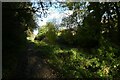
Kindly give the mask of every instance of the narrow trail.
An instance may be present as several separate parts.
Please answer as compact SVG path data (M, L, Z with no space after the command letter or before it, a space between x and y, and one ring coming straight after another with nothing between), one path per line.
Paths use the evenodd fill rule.
M45 79L53 78L57 78L57 73L53 70L55 69L50 68L50 67L47 62L47 59L41 58L42 57L35 55L39 52L33 49L34 45L32 44L31 44L28 46L27 53L24 57L23 56L20 64L19 62L20 66L19 64L17 70L15 77L18 79L27 79L25 80L30 79L36 79L47 78Z
M38 51L33 49L34 45L32 44L31 43L28 47L27 55L26 59L27 57L27 62L26 66L25 73L27 79L36 78L36 79L45 78L57 78L57 73L51 68L50 67L47 62L47 59L45 58L40 58L42 57L35 55L39 52Z

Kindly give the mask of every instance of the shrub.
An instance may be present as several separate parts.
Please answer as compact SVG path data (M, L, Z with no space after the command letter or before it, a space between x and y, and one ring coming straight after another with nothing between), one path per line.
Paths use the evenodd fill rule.
M61 31L61 35L59 36L59 40L58 40L60 43L72 45L74 42L74 37L70 29L66 30Z
M39 30L39 32L36 38L34 39L39 40L41 41L42 40L52 43L55 43L57 35L56 33L56 29L54 25L53 24L49 22L49 23L46 24L48 25L42 26Z
M56 33L56 29L54 25L51 23L49 23L46 25L47 29L46 36L47 40L51 43L55 43L57 35Z
M94 48L98 46L99 45L99 41L98 40L94 34L95 33L93 33L87 29L82 27L83 28L79 28L77 31L76 35L75 36L75 40L76 44L80 46L80 47L87 48Z

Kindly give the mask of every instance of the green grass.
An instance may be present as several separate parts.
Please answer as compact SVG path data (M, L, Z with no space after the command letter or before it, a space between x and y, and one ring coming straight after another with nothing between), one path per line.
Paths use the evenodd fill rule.
M36 45L35 49L39 49L39 51L46 55L43 57L46 57L47 55L48 61L48 62L52 68L53 68L60 73L60 77L67 78L99 78L107 78L111 79L116 78L120 78L119 74L118 74L120 70L120 56L115 56L115 52L118 52L118 50L111 46L110 45L106 46L101 46L100 48L96 49L92 49L92 51L85 51L84 49L72 48L67 46L57 45L59 44L53 45L49 44L42 41L37 41L35 42L37 46Z

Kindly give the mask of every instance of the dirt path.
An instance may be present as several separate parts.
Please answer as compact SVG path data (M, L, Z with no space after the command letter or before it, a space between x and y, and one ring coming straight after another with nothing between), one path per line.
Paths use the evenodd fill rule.
M27 58L27 62L26 66L25 73L27 79L34 78L38 78L36 79L43 78L57 78L57 73L52 69L50 67L47 62L47 59L39 57L36 55L37 51L33 49L33 46L35 45L29 45L28 49Z
M51 78L57 78L57 76L56 72L52 69L50 67L47 63L47 59L41 58L42 57L35 55L38 53L35 49L34 51L33 46L35 45L31 44L33 45L30 44L28 48L27 54L23 57L21 62L20 65L18 65L17 71L15 77L19 79L21 78L24 79L22 78L28 79L32 79L30 78L35 79L48 78L46 79Z

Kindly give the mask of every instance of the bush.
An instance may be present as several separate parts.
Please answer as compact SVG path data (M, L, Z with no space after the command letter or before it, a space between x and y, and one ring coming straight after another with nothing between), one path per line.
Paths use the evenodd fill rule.
M41 26L43 27L39 28L39 30L38 34L35 38L35 40L39 40L40 41L44 39L46 35L47 31L47 30L46 26Z
M43 40L47 41L51 43L55 43L57 35L56 33L56 29L54 25L53 24L49 22L49 23L46 24L48 25L42 26L43 27L39 29L39 32L37 38L36 36L36 40L41 40L39 41Z
M69 45L67 44L72 45L74 42L74 37L70 29L66 30L63 30L61 33L61 34L58 39L58 42L65 44Z
M76 45L77 45L84 48L94 48L98 46L99 45L99 41L97 37L96 39L96 36L93 34L95 33L93 33L87 29L82 27L83 28L80 28L78 29L76 34L75 37L75 41Z
M46 25L47 29L46 36L47 40L51 43L55 43L57 37L56 30L55 26L51 23L49 23Z
M34 40L39 40L40 41L44 39L45 38L45 34L43 34L34 38L36 39Z

